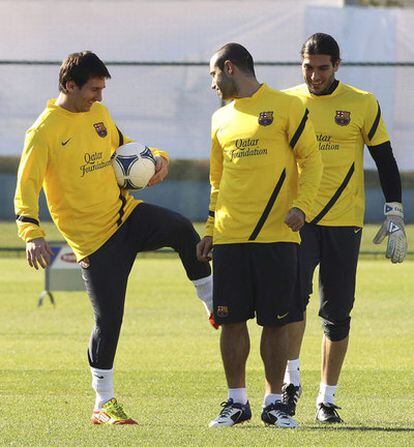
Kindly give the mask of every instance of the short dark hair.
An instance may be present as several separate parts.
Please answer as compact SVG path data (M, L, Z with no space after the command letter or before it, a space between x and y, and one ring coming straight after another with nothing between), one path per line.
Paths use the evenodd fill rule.
M67 56L62 63L59 73L59 90L64 93L67 93L66 84L69 81L74 81L76 85L80 88L87 83L90 78L112 78L105 64L99 59L97 55L90 51L83 51L78 53L74 53Z
M219 49L216 53L218 56L216 61L216 65L222 70L224 69L224 64L226 60L230 60L234 64L241 70L245 72L249 73L255 76L254 63L252 56L246 48L241 45L237 43L228 43Z
M316 33L309 37L302 46L301 53L302 59L305 54L314 55L328 55L331 57L331 61L333 65L340 60L340 51L339 46L335 39L330 35L323 33Z

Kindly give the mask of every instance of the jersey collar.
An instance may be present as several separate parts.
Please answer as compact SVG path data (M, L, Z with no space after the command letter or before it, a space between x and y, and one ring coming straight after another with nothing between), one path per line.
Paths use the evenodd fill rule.
M235 104L242 102L244 103L245 102L255 101L261 97L269 88L266 83L262 83L256 92L252 95L248 97L239 98L235 98L234 101Z
M91 111L95 104L96 103L94 103L89 111L85 112L72 112L60 106L56 105L56 102L57 98L53 98L47 101L47 109L51 110L56 111L68 117L79 117L83 116Z
M314 99L320 100L324 100L329 99L336 96L342 92L343 86L342 82L338 80L337 81L337 85L333 92L332 92L328 94L320 95L316 95L310 92L309 93L308 87L304 83L306 90L307 90L310 97Z

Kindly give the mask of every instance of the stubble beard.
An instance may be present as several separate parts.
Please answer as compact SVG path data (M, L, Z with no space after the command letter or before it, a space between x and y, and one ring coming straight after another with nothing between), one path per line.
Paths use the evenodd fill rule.
M237 97L237 93L238 93L237 87L233 80L227 78L225 82L220 89L221 93L222 100L226 101L231 100Z

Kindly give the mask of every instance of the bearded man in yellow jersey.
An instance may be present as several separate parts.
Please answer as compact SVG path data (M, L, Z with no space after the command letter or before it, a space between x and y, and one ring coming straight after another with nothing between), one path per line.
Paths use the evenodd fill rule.
M356 271L363 223L365 200L364 194L363 149L366 144L377 166L381 185L385 198L385 221L374 239L374 243L379 243L388 235L388 245L386 255L394 263L402 262L406 254L407 244L404 227L400 174L390 146L390 139L381 116L381 109L374 95L342 83L334 78L340 64L340 52L338 44L332 36L320 32L311 36L302 47L302 68L305 84L290 89L286 92L299 98L308 109L315 129L324 168L321 184L312 208L300 233L302 240L299 255L301 301L306 309L312 289L312 281L315 268L319 263L319 275L320 315L323 328L321 384L316 403L317 410L316 419L323 423L342 423L334 398L343 362L347 351L350 327L350 314L354 301ZM295 414L296 405L301 393L299 365L299 354L305 327L304 312L290 315L292 323L289 327L289 352L283 390L283 399L291 415Z
M136 200L126 191L119 189L111 163L111 156L117 147L129 141L116 126L108 111L101 103L105 80L111 77L105 65L94 53L86 51L69 55L63 62L59 75L59 97L49 101L46 108L28 131L19 168L15 200L15 207L19 236L26 241L27 261L32 268L47 267L51 254L38 218L38 202L40 189L43 185L52 219L72 248L81 266L86 288L93 307L95 322L89 345L88 356L96 398L92 419L93 424L136 424L134 420L128 417L114 396L113 364L122 321L128 276L138 252L152 250L165 246L171 247L178 252L189 279L193 281L200 299L212 310L212 283L210 266L196 259L196 245L200 239L190 222L178 213ZM168 170L168 157L165 152L153 149L156 160L156 172L148 184L155 185L166 177Z
M297 269L298 232L310 210L319 185L322 168L313 128L308 118L308 113L298 99L259 83L256 79L252 55L242 45L230 43L218 50L210 60L210 73L212 77L212 87L222 99L231 101L213 114L212 121L210 174L211 190L209 213L205 236L198 245L199 260L206 261L210 256L210 250L214 246L213 260L214 268L213 294L214 318L221 326L221 351L228 387L228 399L218 416L210 422L210 427L232 426L250 420L251 412L246 390L245 369L250 344L246 321L256 316L257 322L262 328L261 351L265 372L266 385L261 418L268 425L283 428L294 428L298 423L287 414L287 408L282 402L281 392L287 352L287 324L293 308L292 301ZM302 170L299 177L298 164Z

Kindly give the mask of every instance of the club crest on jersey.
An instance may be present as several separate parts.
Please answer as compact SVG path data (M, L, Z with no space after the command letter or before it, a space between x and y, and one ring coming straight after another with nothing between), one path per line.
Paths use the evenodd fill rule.
M258 119L258 123L263 126L267 126L271 124L272 124L274 118L273 117L273 111L269 111L265 112L261 112L259 115Z
M345 111L338 111L337 109L335 117L335 121L338 125L343 126L345 126L349 124L351 120L351 112Z
M217 315L222 318L224 318L228 316L229 314L228 306L218 306L217 309Z
M98 122L100 123L94 123L93 125L98 135L103 138L107 136L107 130L103 122Z

